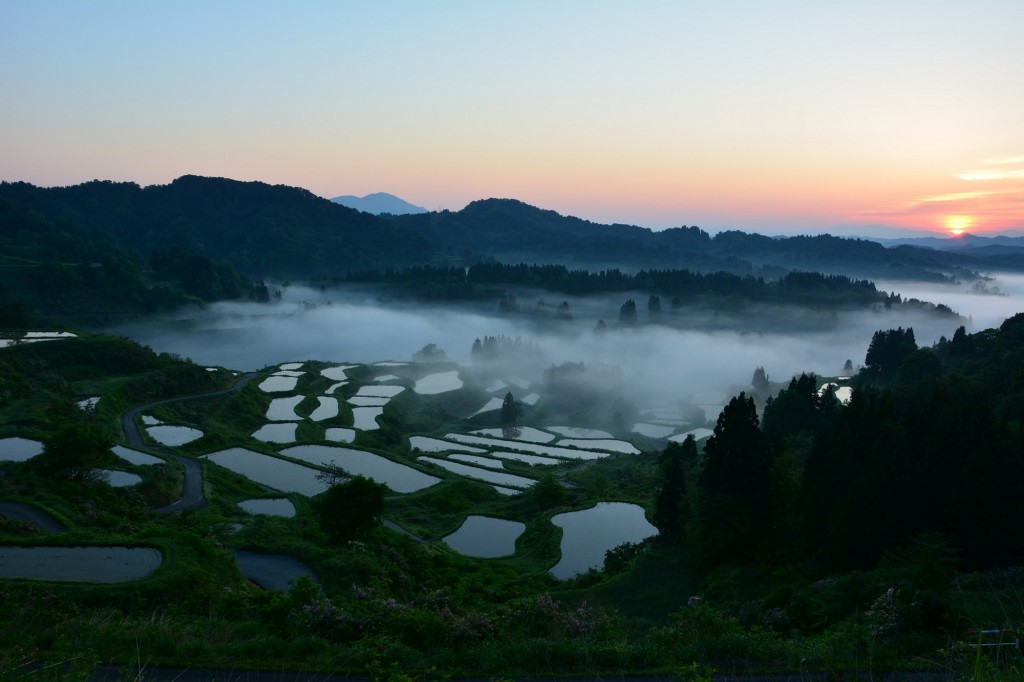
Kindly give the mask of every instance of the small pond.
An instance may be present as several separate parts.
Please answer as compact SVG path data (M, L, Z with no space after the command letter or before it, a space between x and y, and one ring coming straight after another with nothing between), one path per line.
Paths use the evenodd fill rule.
M438 458L423 456L416 460L434 464L453 473L469 478L507 487L524 488L531 486L537 482L532 479L511 474L493 471Z
M332 462L350 474L365 476L385 485L393 491L400 493L408 493L417 491L438 483L440 479L373 453L353 449L319 445L301 445L282 450L281 455L319 466L324 466Z
M419 394L426 395L433 395L460 389L464 385L458 374L457 369L452 371L437 373L428 375L421 378L415 382L414 391Z
M550 570L556 578L567 579L593 568L602 569L606 551L626 542L635 543L658 533L657 529L646 520L643 507L633 504L614 502L602 502L589 509L555 515L552 519L553 524L563 529L561 545L562 559Z
M333 418L337 416L339 412L338 402L336 398L320 396L318 398L319 404L309 416L309 419L313 421L320 421Z
M171 425L157 425L147 427L146 430L149 436L159 443L166 446L180 446L194 441L203 437L203 432L197 429L185 426Z
M142 480L141 477L135 474L118 470L103 469L96 470L109 485L116 488L129 487L139 484Z
M294 412L295 408L305 397L301 395L293 396L272 399L270 404L266 412L266 418L271 421L296 421L302 418Z
M154 548L102 547L20 547L0 546L0 578L25 578L39 580L68 582L117 583L138 580L149 575L162 564L162 554Z
M79 401L76 403L79 408L86 411L94 410L99 401L101 397L91 397Z
M457 531L445 537L443 541L459 553L469 556L481 558L495 558L514 554L516 540L525 530L525 523L474 515L469 515Z
M265 486L284 492L292 492L307 496L313 496L325 491L329 487L317 479L318 470L274 457L241 448L233 448L207 455L209 461L235 472Z
M0 439L0 461L9 461L20 462L25 461L39 454L43 451L43 444L38 441L17 437L6 438Z
M271 499L252 499L239 502L238 506L248 513L254 515L261 515L276 516L290 518L295 516L296 511L292 502L286 498L273 498Z
M291 443L296 441L296 431L298 424L289 422L287 423L280 423L266 424L252 434L253 438L264 442L275 443Z
M111 448L112 452L121 459L137 466L144 466L160 464L166 464L165 460L124 446L116 445Z
M276 392L289 392L294 390L298 381L298 377L278 376L274 375L267 378L259 384L259 388L265 392L271 393Z

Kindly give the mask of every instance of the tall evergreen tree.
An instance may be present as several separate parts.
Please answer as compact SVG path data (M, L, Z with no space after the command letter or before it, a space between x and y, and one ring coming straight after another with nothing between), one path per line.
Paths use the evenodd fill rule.
M759 426L759 421L753 399L743 393L730 401L718 418L714 431L704 447L704 465L698 480L700 494L698 522L703 558L712 563L734 560L742 561L752 558L758 546L772 526L773 517L769 450L767 441Z
M662 541L672 544L680 542L684 539L686 525L689 514L689 505L686 480L683 464L685 459L697 459L696 444L692 433L682 444L670 443L662 453L662 464L664 468L664 476L663 483L656 499L653 520L655 525L659 530Z

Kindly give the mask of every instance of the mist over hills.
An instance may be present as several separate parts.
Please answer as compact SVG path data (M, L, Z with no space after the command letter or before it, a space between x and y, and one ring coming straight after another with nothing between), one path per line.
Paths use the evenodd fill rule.
M382 192L377 192L360 197L351 195L338 196L331 198L332 202L358 210L376 215L383 214L390 214L397 215L427 213L427 209L410 203L394 195Z

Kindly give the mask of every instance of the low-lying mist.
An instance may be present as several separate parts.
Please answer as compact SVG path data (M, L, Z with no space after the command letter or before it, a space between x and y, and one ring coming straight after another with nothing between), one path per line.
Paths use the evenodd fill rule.
M727 396L748 386L755 367L762 366L772 381L785 381L802 371L830 377L841 374L846 359L860 366L873 333L880 329L913 326L920 345L931 345L942 335L950 338L960 321L899 308L837 313L816 310L817 315L831 315L829 328L810 331L799 320L807 311L795 308L757 309L756 322L748 329L734 323L726 330L709 328L707 315L663 313L666 324L647 323L646 309L640 304L639 323L631 326L618 323L618 310L625 296L569 299L573 320L561 321L524 314L508 316L473 307L380 302L371 294L339 290L322 291L293 286L285 289L280 300L272 303L219 303L202 310L183 311L176 317L151 320L109 330L135 339L159 351L177 354L204 365L218 365L238 370L252 370L289 361L315 360L346 362L406 361L427 344L437 344L455 362L470 362L473 340L487 336L524 337L541 346L541 361L505 370L526 380L538 380L542 368L567 362L616 366L623 381L624 397L640 407L672 406L701 394ZM995 325L1024 307L1024 276L993 281L1006 295L999 296L970 293L968 289L888 283L879 287L923 300L945 303L964 316L973 316L972 331ZM606 332L594 332L597 318L606 320Z

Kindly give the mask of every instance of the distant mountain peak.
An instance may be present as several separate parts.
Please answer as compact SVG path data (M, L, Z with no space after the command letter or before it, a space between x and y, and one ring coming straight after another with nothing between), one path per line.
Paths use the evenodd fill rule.
M383 192L378 192L359 197L352 195L345 195L332 198L330 201L351 208L373 214L379 214L386 213L395 215L416 214L429 212L425 208L417 206L391 194Z

